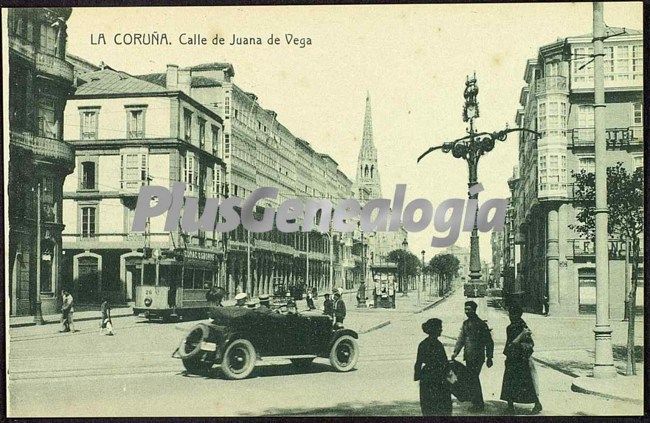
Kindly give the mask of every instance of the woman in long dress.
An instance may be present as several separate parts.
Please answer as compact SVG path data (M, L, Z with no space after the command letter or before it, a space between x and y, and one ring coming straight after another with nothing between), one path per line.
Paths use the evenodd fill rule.
M523 313L521 307L517 305L512 305L509 311L509 316L511 323L507 328L507 338L504 350L506 357L501 396L501 400L508 402L507 412L514 413L514 403L535 404L532 410L534 414L539 413L542 409L537 390L531 362L531 357L534 345L531 332L521 317Z
M442 320L433 318L428 320L422 325L422 330L429 336L419 343L414 372L414 380L420 382L420 403L423 416L438 415L452 415L452 404L450 388L447 380L448 364L447 356L443 345L438 339L442 332Z

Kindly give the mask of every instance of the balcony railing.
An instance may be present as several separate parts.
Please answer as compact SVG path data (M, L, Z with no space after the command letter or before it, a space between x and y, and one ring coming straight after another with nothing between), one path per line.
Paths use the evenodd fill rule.
M568 93L568 89L567 78L563 76L548 76L550 77L541 78L536 81L536 93L538 96L543 95L550 93Z
M65 165L74 167L75 159L75 155L73 147L63 141L55 139L38 136L28 133L11 132L10 137L10 143L15 146L23 148L31 151L38 156L54 162L61 162Z
M40 52L36 54L36 68L39 72L58 77L71 82L74 80L74 74L73 67L71 64L60 58L52 55Z
M620 149L643 144L643 126L632 126L625 128L606 128L606 148L611 150ZM570 148L581 147L593 147L595 143L595 130L592 126L587 128L575 128L568 131Z
M28 40L24 38L14 35L9 36L9 47L14 50L19 52L31 58L32 58L35 50L33 44Z

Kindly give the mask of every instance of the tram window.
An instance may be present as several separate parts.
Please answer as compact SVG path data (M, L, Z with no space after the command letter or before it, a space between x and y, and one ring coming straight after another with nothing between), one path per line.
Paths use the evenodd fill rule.
M144 264L144 272L143 283L146 285L155 285L156 279L156 273L155 264Z
M204 289L209 289L212 287L213 283L213 272L210 270L205 270L204 273Z
M194 289L203 289L203 270L201 269L194 269L195 274L194 275Z
M162 286L177 286L180 280L180 273L181 269L180 266L174 265L161 265L159 272L159 284Z
M194 269L186 267L184 270L183 279L183 288L186 289L192 289L193 287L193 283Z

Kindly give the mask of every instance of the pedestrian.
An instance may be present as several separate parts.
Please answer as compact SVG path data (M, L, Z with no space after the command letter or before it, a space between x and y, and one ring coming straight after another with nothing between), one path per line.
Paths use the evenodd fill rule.
M344 302L341 296L341 292L338 288L334 294L334 304L333 302L334 318L335 324L342 325L346 316L346 307Z
M306 303L307 303L308 310L314 310L315 308L313 294L311 290L308 290L307 293Z
M211 307L222 307L223 294L222 290L218 287L214 286L212 286L208 292L206 294L206 299Z
M325 293L324 296L323 310L323 314L330 316L333 320L334 316L334 311L333 304L334 304L330 297L331 297L330 293Z
M74 311L73 301L74 300L71 294L66 290L62 290L62 319L61 317L62 327L60 332L75 332L73 315Z
M452 413L452 401L448 378L449 366L446 353L443 345L438 339L442 332L442 320L433 317L422 324L422 331L429 336L421 341L418 347L417 356L414 371L414 381L419 381L420 393L420 405L423 416L444 415L449 417Z
M544 295L543 302L543 314L546 318L549 314L549 300L548 295Z
M101 314L100 335L106 330L107 331L106 335L112 336L114 335L112 322L111 315L111 310L109 301L107 299L102 302L101 307Z
M506 330L507 338L503 353L506 357L501 396L501 400L508 402L507 413L514 413L514 403L533 404L532 414L538 414L542 409L535 383L535 373L531 357L533 352L534 343L532 339L532 333L522 318L523 311L520 306L516 305L510 308L509 312L510 324Z
M493 353L494 345L489 328L486 322L480 319L476 314L477 304L473 301L467 301L465 304L465 313L468 318L463 323L451 359L453 361L463 348L464 350L464 360L468 371L469 383L471 387L471 397L472 405L469 410L472 412L478 412L484 410L484 404L480 379L480 373L484 362L489 369L493 364Z

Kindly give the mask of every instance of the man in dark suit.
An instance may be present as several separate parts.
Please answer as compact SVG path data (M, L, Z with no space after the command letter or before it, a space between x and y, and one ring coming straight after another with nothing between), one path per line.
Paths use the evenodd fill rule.
M334 306L333 304L334 312L334 318L335 322L342 325L346 314L346 307L344 302L341 296L341 292L337 289L334 294Z
M470 411L476 412L484 409L484 404L479 376L484 362L489 369L494 364L492 362L494 345L489 328L486 322L480 319L476 314L477 304L473 301L467 301L465 304L465 313L468 318L463 323L451 359L453 361L463 348L464 350L464 359L472 388L471 398L472 404Z

